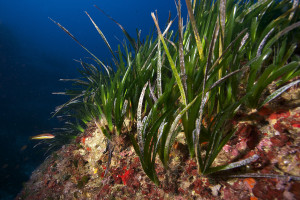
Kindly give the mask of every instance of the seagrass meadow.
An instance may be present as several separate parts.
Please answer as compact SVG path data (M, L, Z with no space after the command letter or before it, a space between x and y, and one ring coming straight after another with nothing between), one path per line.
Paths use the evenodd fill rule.
M112 57L111 63L105 64L100 60L71 33L61 23L51 20L56 24L86 51L90 54L91 59L77 61L81 66L79 78L61 80L73 82L73 87L66 91L57 93L67 95L70 99L64 104L57 107L53 115L65 121L63 128L53 130L55 138L46 141L49 145L49 150L57 149L35 172L16 199L253 199L299 199L300 151L299 147L300 137L300 91L299 87L300 63L300 16L299 1L274 1L270 0L252 1L219 0L215 1L179 0L175 2L177 10L176 16L163 25L158 19L157 13L151 13L155 28L144 40L138 31L136 37L131 36L121 24L96 6L95 7L119 26L126 39L114 50L97 24L87 12L87 16L106 45ZM188 20L183 22L181 4L186 4Z

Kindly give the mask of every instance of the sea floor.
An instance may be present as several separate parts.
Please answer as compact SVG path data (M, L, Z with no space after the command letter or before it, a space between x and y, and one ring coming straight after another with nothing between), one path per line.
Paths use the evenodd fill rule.
M73 144L65 145L58 151L54 153L37 169L33 173L30 179L26 184L16 199L38 200L43 199L175 199L207 199L211 200L223 199L238 200L249 199L253 200L258 199L284 199L293 200L300 199L300 108L300 88L292 88L273 102L267 105L258 111L254 110L238 113L230 123L237 128L236 133L224 147L215 161L214 166L237 161L257 154L260 158L245 166L234 170L221 172L217 175L207 177L199 176L195 159L189 158L187 146L181 133L178 137L171 154L170 167L167 172L157 158L156 169L160 182L159 187L152 183L142 170L140 161L126 137L120 138L116 141L109 168L105 174L110 151L106 151L107 141L98 131L95 125L91 124L89 128L77 138ZM245 176L237 178L231 177L235 175Z

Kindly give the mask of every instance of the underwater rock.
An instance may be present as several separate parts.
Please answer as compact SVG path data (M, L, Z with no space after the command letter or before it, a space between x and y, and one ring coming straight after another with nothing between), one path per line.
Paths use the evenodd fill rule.
M156 170L160 183L159 187L151 182L142 169L140 162L131 144L121 144L129 142L122 137L115 144L121 145L114 150L109 171L105 176L108 158L108 152L106 152L107 141L95 125L91 124L84 133L78 136L74 144L65 145L61 149L54 153L37 169L33 173L16 199L38 200L43 199L200 199L282 199L300 199L299 183L290 177L300 175L300 146L300 127L296 124L300 124L300 108L291 106L287 103L278 108L273 106L265 107L256 113L250 113L251 117L258 115L264 119L250 122L246 112L235 124L237 131L231 139L223 148L212 165L216 166L252 156L255 154L259 155L259 159L249 165L227 172L219 172L219 176L201 176L198 172L196 160L189 157L183 134L179 134L170 153L169 169L165 170L162 164L157 159ZM262 177L226 178L226 174L242 174L254 171L260 175L271 174L287 175L286 178Z

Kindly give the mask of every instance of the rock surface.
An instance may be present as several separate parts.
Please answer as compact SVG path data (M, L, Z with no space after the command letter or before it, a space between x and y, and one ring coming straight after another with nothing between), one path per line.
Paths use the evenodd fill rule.
M170 169L167 173L157 158L156 170L160 181L160 186L155 186L145 174L142 169L139 160L134 151L132 146L128 146L126 138L119 140L113 153L110 167L106 175L105 173L109 152L104 152L108 143L93 124L82 135L78 136L75 143L63 146L60 150L54 153L34 172L22 191L16 199L40 200L45 199L178 199L228 199L232 200L251 199L284 199L293 200L300 199L300 184L299 180L300 170L300 124L299 89L294 89L283 95L279 99L257 111L248 112L237 115L231 122L237 128L237 132L225 146L216 159L214 165L218 165L246 158L255 154L259 155L259 159L249 165L211 177L201 177L198 173L196 160L189 158L187 146L182 138L178 138L171 153ZM229 174L243 174L254 173L260 175L260 177L251 176L239 178L230 178L223 176Z

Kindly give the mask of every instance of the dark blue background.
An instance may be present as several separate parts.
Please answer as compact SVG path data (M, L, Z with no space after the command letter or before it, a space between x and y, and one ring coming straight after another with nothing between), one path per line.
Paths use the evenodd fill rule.
M44 151L38 148L33 148L36 142L28 140L29 136L36 135L61 125L54 119L50 119L50 114L56 106L62 104L66 99L61 96L51 95L52 92L65 90L67 84L57 81L61 78L73 78L78 76L76 69L80 67L78 63L72 60L90 56L84 50L50 20L49 17L63 25L82 43L100 59L106 63L111 61L111 56L101 38L84 12L88 12L106 36L113 49L117 50L118 41L115 36L122 41L124 37L119 27L92 6L95 4L122 24L132 36L136 37L136 28L142 31L142 39L146 36L154 26L150 13L157 9L161 28L167 21L170 10L174 19L176 15L174 0L47 0L0 0L0 199L12 199L21 188L23 183L28 179L32 171L45 159ZM172 27L176 29L177 23Z

